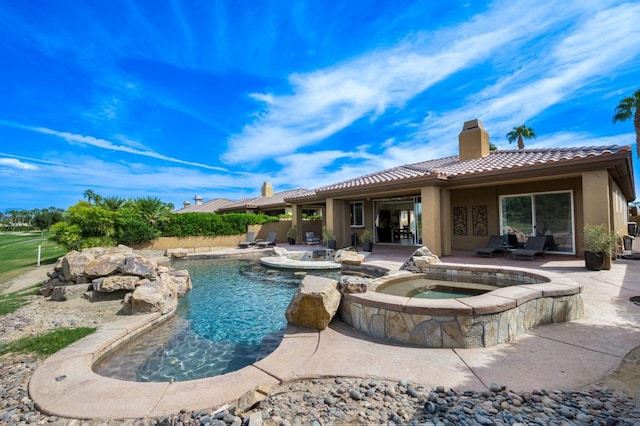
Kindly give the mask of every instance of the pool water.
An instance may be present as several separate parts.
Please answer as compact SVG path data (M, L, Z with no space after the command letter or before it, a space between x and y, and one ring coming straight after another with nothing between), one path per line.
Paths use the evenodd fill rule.
M466 298L489 292L497 288L495 285L476 283L456 282L452 281L422 278L416 279L406 279L392 282L382 285L375 290L378 292L391 295L415 298L436 299Z
M437 286L433 288L417 289L416 293L408 295L409 297L429 299L438 299L465 298L485 293L487 290L474 290L449 287L443 287Z
M171 266L176 269L188 269L194 287L179 302L176 315L159 325L124 344L94 365L94 369L98 374L123 380L151 382L182 381L214 376L238 370L267 356L280 344L286 328L285 310L305 275L293 271L269 269L252 260L217 259L213 260L184 260L174 261ZM322 275L338 278L338 272L329 272Z

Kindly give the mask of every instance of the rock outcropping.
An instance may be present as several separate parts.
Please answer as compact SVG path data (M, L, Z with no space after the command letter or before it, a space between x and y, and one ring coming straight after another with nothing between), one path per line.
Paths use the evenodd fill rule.
M82 294L91 301L123 299L125 314L132 314L158 312L165 314L174 310L177 304L177 300L190 290L192 286L188 271L171 269L137 254L129 247L121 245L114 248L97 247L69 252L58 260L53 271L48 274L49 280L39 291L41 295L48 297L55 301L63 301L78 294Z
M400 270L405 270L418 273L423 272L423 268L428 269L429 265L435 263L440 263L439 257L431 252L426 246L424 246L416 250L415 250L411 257L400 267Z

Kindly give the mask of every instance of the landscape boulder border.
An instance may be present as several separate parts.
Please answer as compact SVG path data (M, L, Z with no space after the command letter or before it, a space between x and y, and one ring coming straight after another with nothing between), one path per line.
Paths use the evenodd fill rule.
M115 247L99 247L87 248L80 251L71 251L58 260L52 271L48 273L49 280L39 289L39 294L53 301L63 301L76 297L84 297L92 302L123 299L123 311L125 315L145 314L157 312L163 315L173 312L176 308L178 299L193 287L187 270L176 270L157 263L137 253L129 246L119 245Z

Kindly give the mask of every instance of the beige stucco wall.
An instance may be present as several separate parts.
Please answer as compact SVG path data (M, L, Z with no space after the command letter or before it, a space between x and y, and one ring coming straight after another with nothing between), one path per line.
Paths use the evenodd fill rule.
M240 235L208 237L186 237L182 238L170 237L161 237L151 242L132 246L136 249L163 250L171 248L184 248L192 252L203 252L223 248L237 247L238 243L246 239L246 234L238 234ZM287 242L287 233L292 225L292 221L288 220L282 220L278 222L271 222L261 225L249 225L248 230L256 233L256 239L265 240L270 232L276 232L277 235L276 244L283 244ZM322 222L316 220L314 221L302 221L302 232L307 232L312 231L321 236ZM298 243L302 243L301 239Z
M453 207L467 207L467 236L453 236L453 228L447 235L451 236L452 250L469 250L486 245L490 235L500 234L499 212L499 197L503 195L510 195L557 191L572 191L574 196L575 236L577 248L582 244L582 231L584 220L581 206L584 205L582 191L582 178L570 178L565 179L531 182L526 182L488 187L451 190L451 206L448 214L453 221ZM472 207L481 205L487 205L488 231L486 236L473 236ZM604 203L600 200L600 205L593 208L601 208L608 203L608 195Z
M494 186L489 188L477 188L451 191L451 206L448 214L453 224L453 211L454 207L465 207L467 211L467 236L457 236L453 235L453 226L448 235L451 235L451 245L453 250L470 250L477 247L485 247L490 235L500 234L499 225L498 194ZM472 206L487 206L488 226L487 235L473 235L473 229Z

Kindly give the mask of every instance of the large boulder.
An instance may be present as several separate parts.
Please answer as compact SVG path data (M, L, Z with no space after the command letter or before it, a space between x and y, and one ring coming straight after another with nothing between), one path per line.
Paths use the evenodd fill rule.
M56 277L49 279L38 291L38 294L45 297L48 297L52 295L53 290L55 287L67 285L67 281L63 281Z
M92 281L93 290L100 292L113 292L119 290L129 290L133 291L140 283L140 277L136 276L129 276L115 275L105 277L97 278Z
M341 300L341 295L337 288L337 281L332 279L311 275L307 275L303 280L297 292L292 299L286 311L286 319L292 323L302 327L324 330L336 314Z
M182 248L173 248L171 249L167 249L164 254L165 256L175 258L183 258L187 256L188 255L188 251L186 249Z
M342 295L348 294L359 293L366 293L370 284L371 280L367 278L356 276L343 275L340 279L338 286L338 288Z
M151 281L145 280L146 282L138 286L136 290L126 295L123 302L124 313L128 315L143 314L158 312L164 315L175 310L177 303L177 298L171 291L167 285L157 281Z
M86 280L84 273L85 269L95 258L91 252L84 250L82 252L72 251L65 255L62 261L62 272L64 277L64 281L70 281L76 283L81 283L82 280Z
M165 272L159 274L158 280L169 288L171 292L179 298L183 297L185 293L191 289L192 285L189 274L187 270L174 270Z
M124 265L121 267L120 272L130 275L136 275L140 277L147 278L152 278L157 276L156 271L157 266L156 262L150 260L141 256L132 255L125 257Z
M364 255L358 253L354 251L344 250L338 250L335 255L334 261L338 263L350 265L360 265L364 259Z
M431 252L426 246L424 246L416 250L415 250L411 257L400 267L400 270L405 270L413 272L421 272L425 269L428 269L429 265L436 263L440 263L439 257Z
M76 285L72 285L58 286L54 287L52 291L50 300L53 301L68 301L66 300L81 298L87 290L89 286L86 284L78 284Z
M109 254L105 254L96 258L87 264L84 271L84 275L91 279L98 277L110 276L115 274L124 267L125 255L118 253Z

